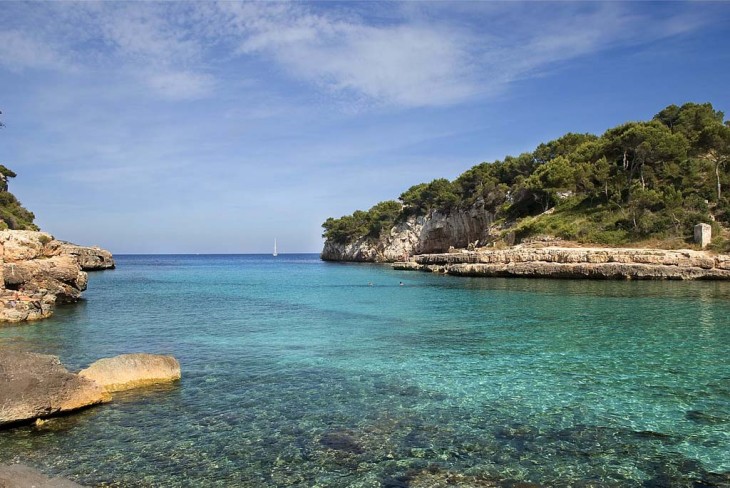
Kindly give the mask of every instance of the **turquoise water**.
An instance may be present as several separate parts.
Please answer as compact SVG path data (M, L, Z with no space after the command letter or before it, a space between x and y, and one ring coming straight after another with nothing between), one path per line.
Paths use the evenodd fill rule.
M404 487L459 474L475 485L484 479L506 487L525 481L545 486L730 486L730 283L473 279L394 271L387 266L323 263L314 255L266 256L118 256L118 269L91 274L85 302L61 308L53 318L36 324L0 328L0 339L59 356L72 371L100 358L128 352L172 353L182 364L183 380L177 385L116 395L114 403L51 421L41 427L27 426L0 433L0 462L22 462L91 486L237 486Z

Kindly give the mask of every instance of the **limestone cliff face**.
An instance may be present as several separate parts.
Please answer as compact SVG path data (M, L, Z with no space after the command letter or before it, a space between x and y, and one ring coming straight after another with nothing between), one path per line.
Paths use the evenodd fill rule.
M87 270L114 268L114 262L110 252L97 248L89 248L55 240L50 234L42 232L17 230L0 231L0 321L15 322L45 318L51 315L55 304L74 302L78 301L87 285Z
M341 244L326 240L321 256L324 261L391 262L403 260L406 255L411 256L417 254L446 252L450 247L465 248L474 243L486 243L489 239L489 232L494 219L494 215L484 208L483 202L479 202L467 210L455 210L449 213L431 212L424 216L413 216L395 226L377 240L364 238L349 244Z

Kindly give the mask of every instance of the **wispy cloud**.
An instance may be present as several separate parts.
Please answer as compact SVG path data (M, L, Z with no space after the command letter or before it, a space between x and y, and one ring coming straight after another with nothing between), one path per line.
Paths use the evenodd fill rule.
M40 9L34 4L13 4L27 15L15 15L12 8L0 15L0 64L11 69L62 69L77 65L89 69L117 70L136 79L160 99L181 100L201 98L213 94L219 80L252 58L279 68L293 80L305 82L331 96L359 103L399 107L447 106L501 92L517 79L539 75L559 63L618 46L639 44L699 28L708 19L678 7L662 13L643 11L629 4L598 3L582 4L567 3L511 5L454 3L388 4L388 14L372 19L361 4L273 3L171 3L63 2ZM43 29L32 29L16 19L25 18L37 24L46 13ZM254 77L263 75L246 71L245 76Z
M21 71L25 69L50 69L55 70L68 68L69 64L62 53L57 52L53 47L26 34L19 30L0 31L0 64L13 71Z

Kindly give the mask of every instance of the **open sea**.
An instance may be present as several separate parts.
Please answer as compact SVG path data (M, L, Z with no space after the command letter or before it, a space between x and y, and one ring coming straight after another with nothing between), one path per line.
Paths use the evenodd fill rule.
M180 361L184 379L175 385L116 394L114 402L42 424L0 431L0 463L21 462L88 486L165 487L437 487L441 486L562 487L730 487L730 282L637 282L464 278L394 270L382 265L326 263L309 255L172 255L116 256L117 270L91 273L84 302L59 308L52 318L37 323L0 327L0 340L58 356L74 372L99 358L134 352L172 354Z

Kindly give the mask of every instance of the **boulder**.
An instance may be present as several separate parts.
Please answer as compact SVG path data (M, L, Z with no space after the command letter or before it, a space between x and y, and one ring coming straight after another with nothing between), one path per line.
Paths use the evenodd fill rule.
M174 357L170 356L147 354L126 354L110 358L101 359L93 363L87 368L79 372L80 376L95 382L109 392L121 391L155 384L175 381L181 379L181 372L179 363Z
M60 364L59 357L22 351L12 347L0 346L0 427L35 419L47 417L101 403L111 400L110 395L94 382L70 372Z
M56 477L51 478L44 475L40 472L27 466L19 464L11 465L0 465L0 488L82 488L82 485L73 482L62 478Z

